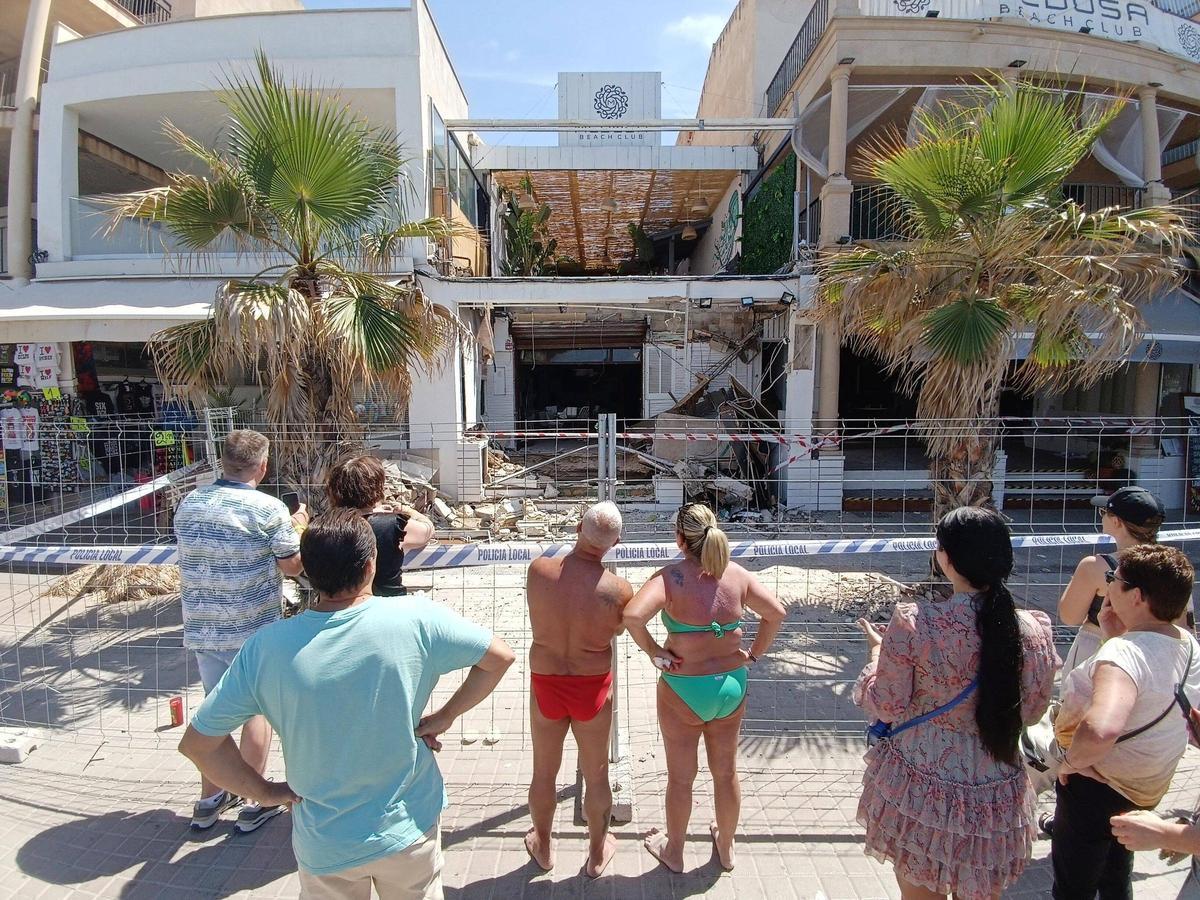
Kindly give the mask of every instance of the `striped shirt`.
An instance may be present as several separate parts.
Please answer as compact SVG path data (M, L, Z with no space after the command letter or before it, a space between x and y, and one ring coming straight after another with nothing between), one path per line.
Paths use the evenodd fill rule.
M185 646L195 650L237 650L255 631L281 617L282 595L282 574L275 562L299 553L299 540L284 503L242 483L222 479L194 491L179 505L174 524L178 545Z

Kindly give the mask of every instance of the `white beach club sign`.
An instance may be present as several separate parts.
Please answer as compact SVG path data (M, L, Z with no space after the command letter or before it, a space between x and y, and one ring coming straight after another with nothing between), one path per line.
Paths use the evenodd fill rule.
M559 119L596 121L596 129L559 133L559 146L641 146L658 144L661 138L657 132L613 130L613 126L625 121L651 120L661 118L661 73L655 72L560 72L558 76Z
M1035 26L1092 35L1120 41L1143 41L1174 55L1200 63L1200 24L1161 10L1151 4L1126 0L862 0L864 13L868 15L925 17L935 10L941 18L972 19L991 19L997 17L1018 17Z

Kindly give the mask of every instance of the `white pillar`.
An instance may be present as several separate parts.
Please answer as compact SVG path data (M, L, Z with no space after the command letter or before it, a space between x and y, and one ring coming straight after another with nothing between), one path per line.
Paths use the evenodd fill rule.
M73 354L73 347L70 341L58 343L59 358L60 362L58 380L58 386L64 395L68 394L75 395L77 392L76 375Z
M824 247L836 244L842 236L849 235L853 186L845 174L847 153L848 101L848 85L851 69L850 65L837 65L831 73L830 110L828 148L828 178L821 192L821 230L818 242ZM840 337L836 324L826 323L820 327L820 357L818 375L818 430L826 432L836 429L839 404L840 360Z
M1138 88L1139 110L1143 149L1143 177L1146 183L1143 206L1161 205L1170 201L1170 193L1162 181L1160 136L1156 104L1157 87L1148 85Z
M1132 365L1134 377L1133 417L1152 419L1158 415L1158 408L1161 374L1161 364L1148 362ZM1150 435L1138 435L1133 438L1131 445L1134 455L1140 456L1147 455L1157 456L1157 439Z
M14 101L15 109L11 139L8 181L8 259L10 276L19 283L27 283L32 274L32 266L29 260L32 250L32 217L34 162L34 145L33 122L39 93L41 67L49 19L51 0L30 0L18 71Z
M831 178L844 177L846 160L848 109L848 85L851 69L850 65L836 65L833 70L831 76L828 158L828 169Z

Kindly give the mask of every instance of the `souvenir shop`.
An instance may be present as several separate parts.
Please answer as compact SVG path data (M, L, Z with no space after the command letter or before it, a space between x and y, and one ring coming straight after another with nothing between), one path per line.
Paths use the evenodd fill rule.
M135 486L192 462L196 420L176 402L163 403L163 393L143 344L78 342L74 343L0 344L0 434L4 451L0 501L4 508L46 500L99 484Z

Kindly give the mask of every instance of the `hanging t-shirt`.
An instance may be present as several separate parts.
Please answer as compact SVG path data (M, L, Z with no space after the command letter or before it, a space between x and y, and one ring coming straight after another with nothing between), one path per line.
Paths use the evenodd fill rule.
M1127 674L1137 686L1137 697L1124 728L1126 734L1154 721L1174 702L1174 690L1184 675L1191 645L1192 663L1185 690L1194 706L1200 699L1200 645L1182 629L1177 629L1177 637L1140 631L1107 640L1093 656L1070 672L1063 693L1063 702L1055 723L1055 733L1061 746L1069 749L1076 729L1092 702L1094 672L1101 662L1111 663ZM1140 807L1153 808L1165 794L1188 742L1187 727L1181 711L1176 707L1151 728L1114 746L1102 760L1093 767L1117 791Z
M130 415L138 411L138 404L133 385L127 381L123 381L118 387L116 393L116 404L117 412L121 414Z
M138 412L144 413L153 412L154 404L152 386L144 381L133 386Z

